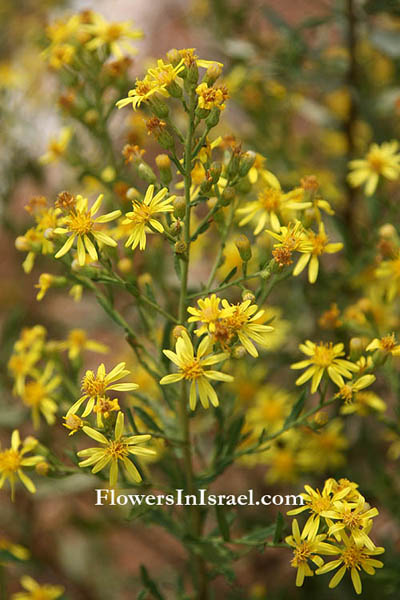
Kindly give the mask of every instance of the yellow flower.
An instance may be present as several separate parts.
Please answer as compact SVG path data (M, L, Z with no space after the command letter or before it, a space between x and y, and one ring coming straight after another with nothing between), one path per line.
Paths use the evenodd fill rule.
M46 585L40 585L32 578L25 575L20 579L21 586L27 591L14 593L12 596L12 600L55 600L64 594L64 589L62 586Z
M197 96L198 94L198 105L200 109L210 110L215 107L221 110L225 110L225 102L229 97L227 89L223 86L212 86L210 87L204 82L197 86L196 91Z
M321 520L325 516L328 511L334 511L334 503L348 495L350 488L343 487L340 491L332 493L331 488L325 484L322 493L318 490L314 490L310 485L305 485L304 487L307 493L301 493L305 503L300 507L287 512L288 515L297 515L306 510L310 512L311 514L306 523L303 530L304 536L315 537L319 531Z
M122 362L118 364L107 374L103 363L98 367L96 376L92 370L87 370L82 382L81 391L84 392L83 396L68 410L67 415L75 414L83 403L87 400L87 405L81 417L87 417L92 411L94 407L96 399L103 396L107 390L122 391L132 391L140 387L135 383L115 383L131 373L125 369L126 362Z
M213 337L224 349L235 340L236 335L238 340L249 354L254 357L258 357L258 352L253 342L263 347L268 346L268 334L273 331L273 327L261 324L260 321L264 314L264 310L259 310L257 305L251 303L250 299L236 305L230 305L226 299L222 299L222 304L223 308L220 319L217 323Z
M197 396L199 396L203 408L209 408L209 401L214 406L218 406L219 402L218 397L214 389L209 382L208 379L219 381L229 382L233 381L233 377L229 375L215 370L207 369L206 367L219 363L227 358L226 353L208 354L208 352L211 348L211 340L205 336L199 345L195 356L192 343L186 331L183 331L181 335L176 342L176 354L170 350L163 350L164 354L178 367L179 371L176 373L164 376L160 381L161 385L173 383L183 380L187 380L191 381L190 392L190 409L195 410L197 402Z
M105 345L94 340L89 340L85 331L77 328L70 331L65 342L60 342L58 346L60 350L68 350L68 357L70 360L74 360L79 357L84 350L87 350L104 354L109 352L109 348Z
M110 417L111 413L120 410L118 399L111 399L107 397L97 397L96 403L92 411L97 414L97 428L104 428L103 416L106 420Z
M371 342L366 348L367 351L378 350L382 351L386 354L390 354L394 356L400 356L400 344L398 344L394 333L381 338L374 338Z
M346 382L339 390L336 396L342 398L346 403L351 404L354 398L360 390L364 389L372 384L376 379L375 375L371 374L365 374L354 381Z
M305 534L304 529L300 535L299 527L296 519L293 519L292 526L292 535L286 537L285 542L294 548L294 557L290 564L297 569L296 582L296 586L302 586L306 576L313 576L314 572L309 565L309 561L313 562L317 567L321 567L324 561L318 553L329 554L336 554L337 552L335 547L323 541L327 538L324 534L309 536Z
M334 419L325 426L316 432L311 432L306 436L303 437L302 443L298 450L298 460L303 470L315 472L321 472L338 468L346 461L343 452L349 446L348 441L342 432L343 426L342 420L338 419Z
M340 567L329 583L329 588L334 588L339 584L346 572L346 570L350 570L352 582L355 590L357 594L361 594L362 590L362 585L359 572L362 569L371 576L375 573L375 568L379 568L383 567L383 563L371 557L378 555L384 552L384 548L380 547L375 547L374 549L362 548L357 547L353 540L342 533L342 540L345 545L334 553L340 554L340 558L329 562L317 569L316 574L323 574L329 572L338 567Z
M35 284L35 288L36 288L40 289L36 297L38 301L42 300L45 295L47 291L52 285L55 282L56 278L54 275L47 273L43 273L39 276L39 280L37 284Z
M258 195L257 200L248 202L236 211L238 215L245 215L239 222L239 226L243 226L254 220L256 224L253 234L258 235L268 222L273 230L279 232L280 228L279 216L284 208L285 196L280 187L278 180L271 186L265 187Z
M75 47L72 45L67 43L65 44L59 44L52 46L49 50L49 62L50 66L57 70L61 69L63 66L71 64L73 61L76 51Z
M152 68L148 69L148 76L156 81L160 85L168 87L174 82L179 74L183 71L185 67L182 59L175 67L169 63L165 63L161 58L157 62L157 67Z
M66 151L73 134L73 131L71 127L62 127L58 138L52 138L49 143L48 150L45 154L41 156L39 160L41 164L45 165L57 161L64 155Z
M394 180L398 178L400 174L400 153L397 152L398 148L398 142L394 140L390 142L385 142L380 145L375 143L371 145L365 159L359 159L350 161L349 166L352 171L348 176L348 181L353 187L357 187L365 183L365 192L368 196L373 194L377 187L380 175L390 180Z
M216 326L216 322L221 316L220 299L214 293L211 296L203 299L199 299L197 303L199 308L188 307L188 311L192 316L188 318L188 322L195 322L199 321L203 324L194 332L199 336L200 336L208 332L215 333Z
M194 62L198 67L207 68L216 66L223 67L223 63L203 59L199 59L199 58L195 53L195 48L189 48L187 49L182 49L178 51L180 56L183 60L186 67L190 67Z
M119 411L116 421L114 433L114 439L108 440L104 435L92 428L87 426L83 427L83 431L90 437L102 445L101 447L88 448L78 452L78 456L85 459L78 464L82 467L93 466L92 473L96 473L110 465L109 482L110 487L114 488L118 479L118 475L119 463L121 462L128 480L136 483L141 481L141 477L137 469L129 458L129 454L141 456L151 456L155 455L155 450L140 447L141 444L147 441L152 437L149 434L128 436L124 436L124 414Z
M33 466L43 461L43 457L38 455L27 457L24 456L33 450L36 446L38 442L35 438L29 437L24 440L21 447L20 435L18 430L14 430L11 437L11 448L0 450L0 490L8 479L10 484L12 501L14 501L15 493L15 482L18 477L28 490L29 492L33 493L37 492L35 486L29 477L23 471L24 468Z
M62 418L66 421L62 425L68 429L70 430L69 436L73 435L78 431L83 428L84 424L84 421L77 415L72 413Z
M112 54L119 59L123 57L122 49L129 54L133 54L137 52L136 48L131 44L129 40L134 39L139 39L143 37L143 31L132 29L132 21L118 22L109 22L101 15L97 13L92 13L91 22L81 28L92 35L92 39L85 44L86 48L91 51L96 50L106 45L108 46Z
M49 362L46 366L42 374L37 373L33 376L33 380L26 382L21 395L22 400L25 405L31 408L34 429L38 429L40 424L40 414L42 414L49 425L55 424L55 415L57 411L57 404L54 399L54 392L59 386L61 382L61 377L54 374L54 365Z
M329 243L329 239L325 232L324 224L321 222L319 225L319 229L318 234L311 230L306 230L304 242L300 247L299 250L302 254L293 271L293 275L296 276L302 272L308 264L308 278L310 283L314 283L317 280L319 267L318 257L325 253L333 254L339 251L343 248L343 243Z
M357 547L360 548L364 546L371 550L376 547L368 535L372 525L371 519L379 514L377 509L369 507L361 495L356 503L337 501L334 506L325 511L329 528L329 535L333 535L340 542L342 538L343 531L348 530ZM331 519L338 520L338 522L333 524Z
M135 88L128 92L128 97L119 100L115 105L120 109L132 103L132 107L135 111L143 102L149 101L154 94L160 94L168 97L168 93L166 90L166 83L161 84L158 80L152 79L147 74L143 80L136 79Z
M111 211L113 212L93 218L100 208L104 194L100 194L91 208L88 211L88 200L78 195L74 206L65 219L63 227L58 227L54 229L54 234L69 234L68 239L56 254L54 258L60 258L69 252L77 238L77 252L79 265L84 267L87 254L93 261L98 260L98 253L92 240L92 238L97 242L113 247L117 245L117 242L103 232L96 229L96 226L105 223L115 220L121 215L121 210Z
M288 415L293 404L293 397L286 391L270 384L260 386L258 392L252 394L252 403L247 410L246 423L251 427L253 437L258 437L261 433L264 427L269 435L280 429L283 425L285 419Z
M383 279L383 283L386 289L386 293L388 302L392 302L396 296L400 294L400 253L398 250L393 259L382 261L376 270L376 276L381 279Z
M366 416L374 412L384 413L386 410L386 404L378 395L371 391L359 391L354 394L352 401L343 405L340 410L340 414L346 415L356 413L361 416Z
M318 345L308 340L303 344L299 345L300 350L310 358L290 365L292 369L307 369L296 381L296 385L301 385L312 378L311 389L311 393L315 393L325 372L334 383L340 387L344 386L344 381L343 377L352 378L352 373L358 370L357 366L353 363L340 357L345 355L343 343L336 344L320 342Z
M126 214L126 219L121 223L124 225L130 225L131 232L125 245L127 247L131 246L133 251L139 245L139 250L144 250L146 246L146 231L149 227L163 234L164 228L160 221L154 218L156 215L169 212L173 212L174 208L172 203L176 196L170 196L165 199L168 194L168 188L162 188L153 198L154 190L154 185L150 185L147 190L143 200L132 200L133 211Z

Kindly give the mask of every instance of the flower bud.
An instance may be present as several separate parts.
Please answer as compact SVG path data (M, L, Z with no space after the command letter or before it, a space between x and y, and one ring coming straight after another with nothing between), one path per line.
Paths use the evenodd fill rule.
M139 177L141 177L146 183L150 184L154 184L158 181L153 171L150 166L146 163L143 162L138 166L137 170Z
M379 235L383 238L387 239L391 239L395 237L397 233L395 228L392 224L388 223L386 223L379 228Z
M252 166L253 166L256 159L256 153L252 151L248 151L244 153L243 153L240 158L239 173L240 177L245 177L248 173Z
M350 360L352 361L356 361L361 355L364 349L364 345L361 339L357 337L353 337L355 338L351 338L349 346L350 348Z
M230 160L227 166L227 174L230 179L231 179L237 175L239 170L240 160L240 147L237 146L233 149Z
M249 299L251 303L255 303L254 302L256 298L254 294L251 290L245 289L247 290L243 290L242 295L242 300L244 301L248 301Z
M173 65L174 67L180 63L181 57L179 51L174 48L169 50L166 54L167 61Z
M152 96L150 101L149 103L152 111L158 118L162 119L168 117L169 111L169 109L167 105L164 101L159 98L155 96Z
M128 189L126 193L126 198L131 201L132 201L139 198L140 196L140 195L137 189L132 187Z
M158 154L155 159L156 164L160 172L161 181L164 186L168 186L172 179L171 162L169 156L165 154Z
M83 119L88 125L93 125L97 123L99 118L99 114L97 110L93 109L90 109L85 112Z
M187 243L182 240L175 242L174 250L177 255L181 255L181 256L185 254L187 250Z
M241 345L234 347L232 351L232 357L236 359L240 359L245 357L246 356L246 352L245 348Z
M117 267L120 272L124 274L130 273L132 270L133 264L132 260L126 257L124 257L118 261Z
M193 60L190 64L189 68L187 69L187 73L186 80L188 84L191 84L191 86L197 85L199 76L198 69L196 61Z
M210 113L206 119L206 125L208 129L210 129L214 127L218 124L220 117L220 109L217 107L213 107L210 112Z
M182 218L185 216L186 208L186 202L184 198L180 196L177 196L172 203L174 208L174 216L177 218Z
M48 473L49 469L49 465L47 462L43 461L36 464L35 469L36 473L41 476L46 476Z
M177 98L181 98L182 94L182 89L180 85L175 81L173 81L167 86L167 90L171 97Z
M237 238L235 242L235 244L239 252L241 258L244 262L248 262L251 258L252 255L251 246L249 239L244 234L240 234Z
M222 67L218 64L214 63L213 64L209 66L204 77L204 82L210 87L212 86L221 75L222 71Z
M210 177L208 173L207 172L206 179L201 183L200 188L200 193L202 194L206 194L211 190L213 182L212 183L212 178Z
M21 251L26 252L30 250L30 247L25 237L23 236L18 236L15 241L15 246L17 250Z
M220 175L221 175L222 167L221 163L214 161L210 166L209 170L209 174L212 180L212 183L215 184L219 181Z
M234 188L230 187L226 187L223 192L221 197L221 201L220 202L222 206L229 206L235 197L235 192Z
M239 181L235 186L235 188L238 192L242 194L246 194L250 192L252 186L250 181L248 177L244 177L239 180Z
M177 237L180 233L182 229L182 221L178 219L177 221L173 222L171 226L170 227L170 233L175 237Z
M186 332L186 328L184 326L180 325L176 325L173 329L172 331L172 335L175 340L181 337L182 333L185 332Z

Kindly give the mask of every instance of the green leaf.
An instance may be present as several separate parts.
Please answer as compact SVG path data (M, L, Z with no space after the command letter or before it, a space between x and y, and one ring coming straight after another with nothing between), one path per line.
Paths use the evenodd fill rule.
M304 406L305 401L307 394L305 390L303 390L295 404L293 406L291 412L286 419L284 423L284 427L286 427L290 425L297 420Z
M276 528L276 524L274 523L267 526L254 529L252 532L234 541L236 543L250 545L260 545L264 543L268 537L274 535Z
M0 550L0 564L3 562L25 562L26 564L26 560L22 559L19 558L15 556L10 552L6 550Z
M140 576L143 584L150 594L157 600L164 600L165 598L161 593L157 585L154 581L150 576L145 566L141 564L140 569Z
M215 507L216 511L216 515L220 532L222 537L225 541L230 541L230 535L229 524L226 517L225 511L225 507L216 505L218 506Z
M278 514L276 522L276 528L274 534L273 543L276 544L280 542L282 538L282 533L285 523L283 516L281 512L278 512Z
M239 443L241 431L245 420L243 415L240 415L233 421L228 430L227 435L227 439L226 452L229 456L234 451L238 443Z

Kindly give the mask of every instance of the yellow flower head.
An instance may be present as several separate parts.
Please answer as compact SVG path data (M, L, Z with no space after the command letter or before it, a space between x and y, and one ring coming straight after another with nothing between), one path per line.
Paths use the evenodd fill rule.
M375 375L371 374L365 374L354 381L346 382L339 390L336 396L342 398L347 404L351 404L354 398L360 390L364 389L372 384L376 379Z
M68 359L73 360L79 357L84 350L88 350L90 351L104 354L109 352L109 348L105 345L94 340L89 340L85 331L77 328L70 331L65 342L60 342L57 347L61 350L68 350Z
M386 354L390 354L394 356L400 356L400 344L398 344L394 333L390 334L381 338L377 338L373 339L366 349L368 351L379 350Z
M149 456L155 456L155 451L151 449L141 447L141 444L147 441L152 437L149 434L128 436L124 436L124 414L119 411L116 421L113 439L109 440L103 434L88 426L83 427L83 431L90 437L102 445L99 447L90 448L77 452L78 456L85 459L78 464L82 467L92 466L92 473L97 473L110 465L109 483L111 488L114 488L118 480L118 475L119 465L121 462L127 478L131 481L136 483L141 481L141 477L138 470L130 459L128 455Z
M343 248L343 243L330 243L328 237L325 232L324 224L321 222L319 225L319 229L318 234L311 230L306 230L305 239L299 250L302 254L294 269L293 274L295 276L299 275L305 268L308 263L308 278L310 283L315 283L318 277L319 265L318 257L325 253L333 254L339 251Z
M128 97L119 100L116 105L119 109L131 104L133 109L135 110L144 102L149 101L154 94L160 94L168 97L168 93L166 89L166 83L160 83L159 80L151 78L147 74L143 80L136 79L135 88L128 92Z
M101 15L97 13L91 13L91 22L81 28L93 37L86 44L86 48L91 51L96 50L104 46L108 46L112 54L120 60L123 56L123 50L129 54L133 54L137 52L136 48L130 42L131 39L139 39L143 37L143 31L132 29L132 21L120 22L109 22Z
M190 409L195 410L197 402L197 396L199 396L203 408L209 408L209 401L214 406L219 406L218 396L208 380L212 380L228 382L233 381L233 377L229 375L215 370L207 369L210 366L224 361L227 357L226 353L208 354L212 344L208 337L203 338L198 347L196 354L194 352L194 348L187 332L184 330L176 342L176 353L169 350L163 350L164 354L178 367L178 372L164 376L160 381L161 385L173 383L183 380L191 381L190 392Z
M291 365L291 369L307 369L296 381L296 385L301 385L311 379L311 393L315 393L319 386L323 375L326 371L331 380L340 388L344 386L344 381L343 377L352 378L352 372L356 372L358 368L355 364L347 360L340 358L345 355L343 343L336 344L320 342L318 345L308 340L303 344L299 345L300 350L309 358Z
M84 424L84 421L77 415L72 413L68 415L63 417L64 421L63 426L70 430L69 436L73 435L74 434L78 431L83 428Z
M198 94L198 105L200 109L210 110L215 107L223 111L225 107L225 103L229 96L228 91L225 86L212 86L210 87L204 82L197 86L196 91L197 96Z
M106 391L110 390L119 391L132 391L140 387L135 383L131 382L127 383L115 383L131 373L125 369L126 362L122 362L118 364L107 374L103 363L98 367L96 375L93 371L88 370L82 380L81 390L83 394L79 400L71 406L67 413L67 417L77 412L82 404L87 400L87 405L81 417L87 417L93 410L96 400L100 397L104 397Z
M55 393L61 382L61 377L54 374L54 365L49 362L46 366L42 374L34 372L32 380L25 382L21 395L22 402L31 409L34 428L38 430L40 422L40 415L43 415L48 425L54 424L55 420L55 415L57 411L57 404L54 398Z
M116 210L110 213L94 217L100 208L103 200L103 194L100 194L91 208L88 210L88 200L79 195L77 196L76 201L64 220L63 227L57 227L54 231L55 234L64 235L68 234L67 240L56 254L54 258L60 258L69 252L73 245L76 238L77 241L77 252L79 265L84 267L87 255L93 261L98 260L98 253L93 241L110 246L115 247L118 243L102 231L96 228L97 226L117 219L121 214L121 210Z
M318 568L317 575L329 572L339 567L339 569L332 578L329 584L330 589L336 587L341 581L347 570L349 570L354 588L357 594L361 594L362 590L362 585L359 573L361 569L370 575L375 574L375 569L383 567L383 563L373 557L384 552L384 548L375 546L373 550L366 547L358 547L355 543L352 538L342 533L343 546L334 553L339 554L340 558L329 562Z
M164 230L162 223L154 217L162 213L173 212L174 208L172 203L176 196L170 196L166 198L168 194L168 188L162 188L154 197L154 185L150 185L147 190L143 200L132 200L133 210L125 214L126 218L121 224L130 226L130 234L125 245L127 247L131 246L133 251L139 245L139 250L144 250L146 246L146 231L151 228L162 234Z
M30 493L35 493L36 489L33 483L23 470L24 468L33 466L43 461L43 457L39 455L27 457L25 455L33 450L38 443L36 439L32 437L26 438L21 444L20 435L18 430L14 430L11 437L11 448L2 450L0 446L0 490L8 479L10 484L12 501L14 501L15 493L15 482L18 477Z
M213 339L221 344L222 348L228 348L237 339L251 356L258 357L258 352L253 342L263 347L268 345L268 334L273 331L273 327L261 323L264 314L264 310L259 310L258 306L251 303L250 299L236 305L231 305L225 298L222 301L223 310L221 312L220 318L216 323Z
M73 131L71 127L63 127L60 131L59 138L52 138L49 143L48 149L46 153L40 157L41 164L47 164L58 161L65 153L67 149L73 134Z
M365 159L359 159L350 161L349 166L352 170L348 176L348 180L351 185L355 187L365 184L365 193L369 196L373 194L377 187L380 175L390 180L397 180L400 174L400 153L398 153L398 142L394 140L390 142L385 142L380 145L375 143L371 145Z
M220 299L214 293L211 296L203 299L199 299L197 303L199 308L189 307L188 311L192 316L188 318L188 322L195 322L199 321L202 323L201 327L194 331L195 333L200 336L208 332L215 332L217 319L218 320L221 314Z
M12 595L12 600L55 600L64 594L64 588L61 586L48 585L48 584L41 585L32 578L26 575L21 578L20 582L25 591L16 593Z
M313 576L315 572L310 568L309 561L320 567L325 563L319 554L336 554L336 548L323 541L328 537L323 534L310 536L306 534L304 530L301 533L296 518L292 523L292 535L286 537L285 542L294 548L294 557L290 564L297 569L296 582L296 586L302 586L306 576Z

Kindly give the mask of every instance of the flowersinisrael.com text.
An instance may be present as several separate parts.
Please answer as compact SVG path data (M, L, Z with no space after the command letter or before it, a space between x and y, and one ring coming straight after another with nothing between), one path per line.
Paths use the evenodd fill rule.
M123 506L127 505L138 506L144 505L151 506L161 506L165 505L170 506L186 506L190 505L203 506L257 506L262 505L266 506L273 505L277 506L284 505L295 506L304 504L304 500L301 495L290 494L284 495L277 494L273 495L267 494L256 497L253 489L241 494L210 494L206 488L201 488L196 495L192 494L186 494L183 489L176 489L174 494L131 494L119 493L112 489L96 489L96 499L95 506L101 506L105 505L114 506Z

